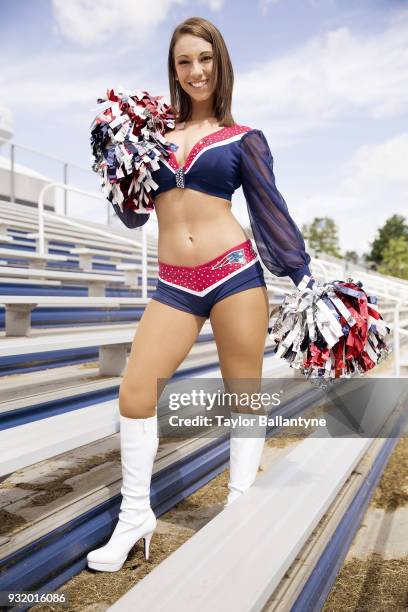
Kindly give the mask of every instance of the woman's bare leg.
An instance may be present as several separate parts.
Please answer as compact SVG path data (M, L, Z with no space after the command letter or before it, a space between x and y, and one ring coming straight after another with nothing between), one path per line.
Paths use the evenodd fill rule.
M262 375L263 358L269 318L269 303L265 287L256 287L239 292L221 300L215 304L211 310L210 319L216 341L221 371L224 381L229 382L234 386L240 387L239 383L234 383L234 379L247 379L248 391L256 391ZM229 390L233 391L229 385Z
M231 403L231 410L236 412L265 414L264 408L260 407L258 394L261 390L262 365L269 315L269 307L266 289L262 287L256 287L231 295L217 303L211 311L211 321L217 344L221 370L226 391L236 394L242 398L251 397L252 392L256 394L256 403L243 400ZM228 487L229 491L226 505L230 504L242 495L255 481L263 451L266 429L255 417L254 428L239 427L231 430L230 445L230 469ZM252 403L255 412L252 412Z
M157 395L157 378L170 378L189 353L206 319L167 305L151 298L140 321L133 340L131 351L120 387L119 398L120 413L124 416L131 418L146 418L156 415Z

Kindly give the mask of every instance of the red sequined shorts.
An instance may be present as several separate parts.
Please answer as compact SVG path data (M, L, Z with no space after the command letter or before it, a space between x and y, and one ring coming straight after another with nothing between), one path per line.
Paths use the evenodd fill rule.
M250 239L233 247L222 253L218 257L197 266L177 266L164 263L159 261L159 277L153 299L196 315L209 317L210 311L213 305L225 297L250 288L261 286L266 286L262 268L257 254L253 249Z

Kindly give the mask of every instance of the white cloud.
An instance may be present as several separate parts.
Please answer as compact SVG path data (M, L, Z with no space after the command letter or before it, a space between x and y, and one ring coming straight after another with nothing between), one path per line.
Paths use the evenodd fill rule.
M130 68L128 62L108 63L106 55L103 51L83 52L79 51L54 54L45 51L21 62L5 65L0 72L0 90L2 90L2 103L12 109L15 118L20 113L28 114L35 120L44 118L57 111L67 113L70 121L74 113L85 113L90 119L94 108L96 113L97 107L96 98L106 93L106 88L120 86L131 88L133 84L142 83L144 88L158 95L167 95L167 84L158 85L157 78L143 62L136 63ZM26 108L28 99L31 107Z
M171 11L176 5L185 5L188 0L68 0L52 0L56 29L73 43L85 47L90 47L103 44L117 37L117 46L130 42L134 44L146 41L155 29L168 18ZM213 11L220 11L224 4L224 0L201 0L201 4L207 5Z
M319 8L322 4L326 10L328 6L329 5L333 7L336 3L336 0L308 0L308 4L313 8Z
M175 5L184 4L186 0L139 0L120 0L120 2L109 0L71 0L67 2L63 0L53 0L54 17L56 26L61 33L73 43L86 47L91 47L95 45L101 45L118 36L117 43L120 47L122 37L131 38L135 42L144 41L159 24L165 21L171 8Z
M269 130L282 145L296 140L300 133L321 127L336 118L358 114L375 119L393 117L406 112L408 105L408 18L401 12L399 20L392 20L385 31L366 34L355 34L344 26L317 36L286 55L258 65L252 70L238 75L235 93L239 114L253 123L254 111L260 124L269 126Z
M47 117L49 113L55 113L58 109L61 113L71 107L70 112L76 112L78 105L89 109L91 104L96 107L96 97L105 92L107 85L106 77L97 74L93 77L81 76L75 78L75 82L67 79L67 75L74 74L75 62L72 62L72 58L67 58L67 62L64 67L64 74L57 74L58 62L47 62L46 69L41 80L37 79L35 72L30 72L29 65L19 68L18 72L22 78L8 81L9 87L5 89L3 99L13 110L15 117L27 110L27 99L32 103L30 114L33 120L41 119ZM35 68L38 69L40 57L36 57ZM7 75L3 74L1 80L7 81Z
M401 214L406 216L408 208L408 174L406 170L406 159L408 159L408 133L403 133L379 144L361 146L355 151L350 160L339 169L338 176L333 178L333 185L329 190L302 192L289 190L284 193L288 203L295 202L295 217L300 223L309 221L315 216L329 216L335 219L340 231L340 245L343 250L352 249L360 253L369 250L369 242L374 239L377 230L391 214Z
M282 0L259 0L259 5L261 14L265 17L268 13L269 7L271 5L277 5Z
M3 63L0 73L0 89L2 93L2 104L12 109L15 116L20 112L27 113L27 100L31 101L29 112L37 119L59 110L70 108L71 118L73 113L91 117L93 109L97 110L96 98L106 92L107 87L123 86L128 88L141 83L143 88L157 95L164 95L168 100L168 87L163 64L163 74L152 71L143 56L154 43L152 29L168 16L169 8L188 0L156 0L154 10L147 9L147 3L124 0L120 2L107 2L103 0L74 0L63 3L59 0L53 0L55 15L61 28L78 43L91 44L94 38L102 40L115 34L122 24L124 34L137 38L139 30L150 34L150 39L139 47L139 52L130 63L132 55L122 37L113 54L110 45L53 53L47 48L34 55L28 54L20 60ZM221 10L224 0L201 0L213 10Z
M291 144L304 134L328 125L338 118L361 116L375 118L390 117L405 113L408 106L408 19L400 15L399 19L392 20L387 30L375 34L357 35L346 28L340 28L316 37L288 54L256 66L253 70L237 75L234 96L234 115L240 122L264 129L266 134L273 137L274 148ZM91 50L59 54L43 53L25 60L4 65L0 82L3 92L2 102L15 108L26 99L32 99L40 111L87 100L95 97L95 91L104 90L114 74L117 84L129 82L129 57L120 44L115 51L115 70L106 67L113 64L110 48L96 46ZM118 3L101 0L73 0L62 4L61 0L54 0L61 27L69 30L71 35L88 43L96 37L110 36L120 23L117 11ZM158 0L153 5L162 7L161 12L142 10L146 3L122 0L121 5L121 22L127 33L134 32L135 37L142 28L134 26L137 19L152 28L161 19L172 2L181 2L185 0ZM134 64L140 76L132 75L132 82L147 82L146 87L153 86L146 62L139 61ZM214 8L221 0L202 0ZM82 23L86 23L86 33L81 34ZM110 20L110 9L116 15Z
M376 145L364 145L358 149L352 159L345 167L346 177L344 181L344 190L351 195L358 196L364 195L377 196L384 190L385 194L390 188L400 189L407 199L406 204L408 211L408 174L407 170L408 150L408 133L403 133L383 143Z
M281 0L259 0L260 13L264 16L268 15L269 6L273 6L281 3ZM324 8L327 9L329 5L334 6L337 0L307 0L308 4L313 8L319 8L321 4L324 4Z
M200 3L204 5L208 5L209 9L215 12L219 12L224 6L224 0L200 0Z

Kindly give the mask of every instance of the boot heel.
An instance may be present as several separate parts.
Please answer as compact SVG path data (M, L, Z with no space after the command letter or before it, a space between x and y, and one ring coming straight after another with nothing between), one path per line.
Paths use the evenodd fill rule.
M150 543L153 533L153 531L145 536L144 537L144 549L145 559L148 560L149 558L149 551Z
M142 419L125 417L120 414L120 440L122 471L122 485L121 489L122 499L118 521L108 543L97 549L90 551L87 556L88 567L101 571L118 571L123 565L132 547L144 537L145 543L145 557L148 558L150 539L156 524L156 518L150 506L150 487L154 460L158 447L157 424L157 416Z

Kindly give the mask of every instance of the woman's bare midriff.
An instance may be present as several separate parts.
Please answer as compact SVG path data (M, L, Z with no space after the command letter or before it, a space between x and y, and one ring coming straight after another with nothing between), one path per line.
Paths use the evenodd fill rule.
M231 201L186 188L174 188L159 195L155 200L155 208L158 220L159 231L158 240L158 261L174 265L196 266L211 260L232 247L245 241L248 237L234 216L231 211Z

